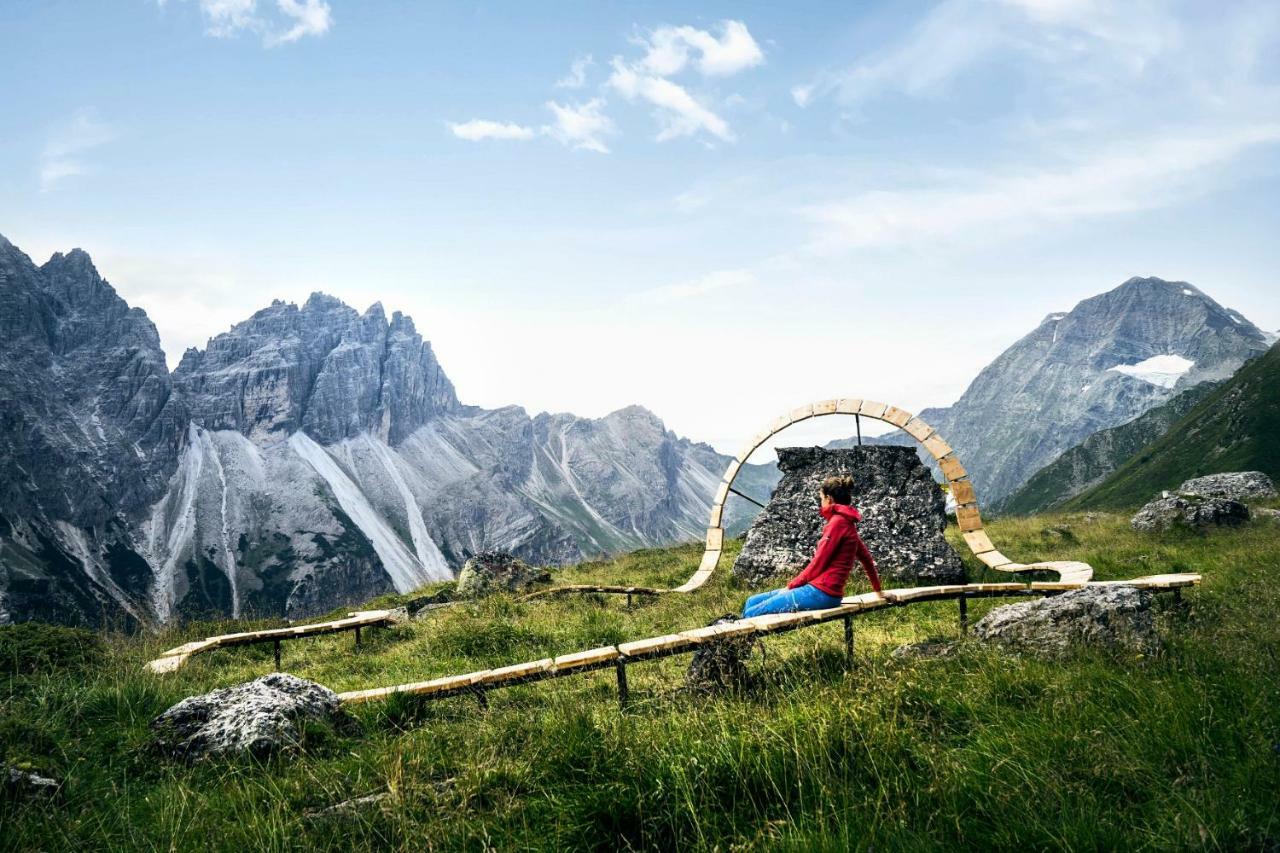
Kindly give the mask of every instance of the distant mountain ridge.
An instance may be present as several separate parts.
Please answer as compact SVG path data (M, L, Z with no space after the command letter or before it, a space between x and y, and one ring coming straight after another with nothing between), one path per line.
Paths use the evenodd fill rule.
M1139 450L1105 480L1062 504L1062 509L1123 508L1142 504L1164 489L1175 489L1187 479L1213 473L1256 470L1268 474L1273 480L1280 479L1280 348L1274 345L1264 354L1243 367L1238 373L1200 401L1160 436Z
M1227 379L1249 359L1265 351L1271 338L1237 311L1222 306L1191 284L1154 278L1132 278L1112 290L1079 302L1070 312L1052 313L982 370L953 406L924 409L919 415L937 429L958 452L984 505L996 505L1049 463L1096 432L1123 424L1201 382ZM910 442L900 436L889 436L889 443ZM848 446L849 439L829 446Z
M462 404L432 350L407 317L375 305L362 314L331 297L315 293L302 307L277 301L196 350L188 350L171 374L146 312L127 306L79 249L38 266L0 237L0 546L0 622L36 618L52 621L147 623L196 615L307 615L448 576L472 553L502 546L535 563L552 563L701 537L709 505L729 457L669 432L655 415L635 405L598 419L546 413L532 417L519 407L488 410ZM764 497L777 476L771 466L747 466L739 482ZM728 527L740 530L752 513L734 502L726 516Z

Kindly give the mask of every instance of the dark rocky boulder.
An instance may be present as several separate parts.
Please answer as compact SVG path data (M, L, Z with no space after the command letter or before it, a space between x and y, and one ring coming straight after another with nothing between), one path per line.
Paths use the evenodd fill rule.
M1254 500L1264 500L1277 497L1277 491L1271 479L1265 473L1258 471L1245 471L1214 474L1191 479L1183 483L1178 491L1183 494L1190 494L1205 498L1218 498L1242 502Z
M500 591L518 592L536 584L550 582L551 574L545 569L531 566L506 551L496 550L478 554L467 560L457 578L456 593L459 597L473 598Z
M1131 520L1132 528L1139 531L1152 532L1179 527L1201 530L1212 527L1241 525L1250 519L1249 507L1238 501L1221 498L1204 498L1197 495L1166 493L1146 504Z
M23 770L10 765L0 765L0 781L3 785L3 792L6 798L15 801L41 800L51 798L57 795L61 787L59 782L35 772Z
M1074 645L1088 645L1150 653L1158 648L1159 640L1151 610L1153 599L1151 591L1116 585L1088 587L1041 599L996 608L974 624L972 633L975 638L1014 649L1049 656L1062 654Z
M964 565L942 536L946 523L945 496L913 449L901 447L865 446L835 450L818 447L778 448L778 464L783 476L766 508L757 517L747 532L745 543L733 566L733 574L754 586L790 577L811 558L824 522L818 511L818 489L827 476L845 474L853 476L856 482L853 503L864 515L858 529L885 580L912 583L943 583L964 582Z
M745 665L756 645L758 638L752 635L714 640L700 645L693 655L686 674L685 689L697 692L713 693L742 688L747 683L749 675ZM737 617L731 614L714 619L707 627L736 622Z
M152 723L158 751L163 754L192 761L213 756L248 753L259 756L295 749L301 744L303 726L310 724L331 727L344 727L348 720L342 713L337 695L322 685L285 673L272 673L258 679L185 699L158 716Z

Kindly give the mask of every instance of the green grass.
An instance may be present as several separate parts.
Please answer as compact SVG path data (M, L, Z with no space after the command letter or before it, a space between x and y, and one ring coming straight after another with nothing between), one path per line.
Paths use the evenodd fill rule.
M737 695L698 697L678 690L687 655L629 667L633 705L620 712L610 671L495 691L487 711L465 696L430 703L410 698L355 708L359 733L311 732L299 756L215 761L191 767L160 760L148 750L150 719L184 696L256 677L272 669L269 646L213 652L167 678L145 674L141 665L167 646L224 628L207 622L159 637L106 637L102 653L32 674L17 666L0 673L0 741L6 758L66 780L62 798L52 806L0 803L0 848L9 849L712 849L1274 849L1280 842L1280 593L1280 528L1262 523L1210 534L1138 535L1118 516L1059 515L1001 520L989 528L1003 552L1022 559L1087 559L1103 578L1192 569L1206 576L1181 609L1164 599L1159 616L1169 643L1151 658L1084 651L1057 663L1021 658L971 643L950 658L897 663L888 655L898 644L956 634L956 604L941 602L877 612L857 620L857 665L846 671L838 622L768 639L752 664L754 685ZM285 644L284 669L341 690L418 680L693 627L739 607L746 594L727 574L737 543L731 543L721 573L696 595L640 600L628 611L620 597L580 596L521 603L503 595L450 608L407 626L375 631L357 652L348 633ZM701 554L696 545L642 552L558 571L559 580L668 585L687 578ZM304 813L357 796L386 791L385 805L342 817L310 819ZM969 612L976 619L999 602L976 602Z

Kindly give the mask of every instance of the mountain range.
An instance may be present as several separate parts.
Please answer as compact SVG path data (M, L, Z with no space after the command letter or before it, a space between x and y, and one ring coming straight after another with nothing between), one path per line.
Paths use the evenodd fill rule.
M1226 308L1190 283L1150 278L1132 278L1111 290L1080 302L1068 312L1053 313L984 368L951 407L923 409L919 416L935 427L958 452L984 505L995 506L1024 484L1032 475L1096 432L1119 426L1197 385L1229 378L1248 360L1264 352L1275 339L1234 310ZM889 444L910 442L903 435L884 438ZM853 440L839 440L830 446L849 446Z
M701 537L711 499L730 457L671 433L653 413L635 405L596 419L545 413L532 416L516 405L492 410L462 404L432 350L408 317L373 306L363 313L320 293L301 306L276 301L184 357L170 374L151 320L120 298L82 250L56 254L41 267L0 237L0 622L33 618L62 622L150 624L199 615L309 615L450 577L471 554L502 547L533 563L550 564ZM771 465L746 468L740 488L766 497L778 474ZM744 528L755 508L735 501L725 516L730 531Z

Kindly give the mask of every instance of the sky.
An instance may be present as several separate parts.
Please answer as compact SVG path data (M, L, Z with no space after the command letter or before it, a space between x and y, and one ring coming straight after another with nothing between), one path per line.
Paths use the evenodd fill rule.
M276 298L299 302L318 289L363 310L376 301L412 316L467 404L599 416L633 403L650 408L676 433L731 453L778 414L813 400L842 396L885 400L911 410L954 402L981 368L1045 317L1137 275L1188 281L1269 331L1280 327L1280 4L977 0L895 3L411 3L358 0L3 0L0 4L0 232L37 260L81 246L121 295L155 321L170 363ZM784 445L849 435L845 418L788 431Z

